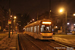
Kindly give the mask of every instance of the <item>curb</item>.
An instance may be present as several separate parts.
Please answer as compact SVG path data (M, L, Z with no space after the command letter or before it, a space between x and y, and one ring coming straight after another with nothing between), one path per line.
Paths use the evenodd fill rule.
M17 34L17 49L15 50L20 50L19 47L19 39Z

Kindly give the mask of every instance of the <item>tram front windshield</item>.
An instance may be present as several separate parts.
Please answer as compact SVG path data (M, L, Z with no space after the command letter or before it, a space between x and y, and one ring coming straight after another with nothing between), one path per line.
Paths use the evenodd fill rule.
M52 32L51 25L41 25L41 32L44 33L48 33Z

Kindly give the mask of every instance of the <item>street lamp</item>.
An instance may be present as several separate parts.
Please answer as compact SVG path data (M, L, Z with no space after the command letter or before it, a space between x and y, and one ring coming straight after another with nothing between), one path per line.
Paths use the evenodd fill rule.
M63 12L63 9L60 9L60 12Z
M64 16L65 20L63 22L63 29L64 31L62 32L67 33L67 11L64 10L64 8L62 8L58 11L61 12L63 12L65 14L65 18Z
M64 12L64 8L60 8L62 9L59 9L59 12Z
M14 28L17 34L16 28L16 24L15 26L16 22L16 16L14 16Z

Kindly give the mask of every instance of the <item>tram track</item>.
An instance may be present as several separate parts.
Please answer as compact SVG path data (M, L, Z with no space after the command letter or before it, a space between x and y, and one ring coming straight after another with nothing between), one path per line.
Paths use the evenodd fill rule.
M59 45L63 46L63 47L68 48L71 50L71 47L72 49L75 49L75 46L74 45L73 46L72 45L66 44L65 43L61 43L62 42L54 41L54 43L58 44ZM52 41L53 42L53 41Z
M25 37L31 41L33 42L31 43L35 43L33 44L40 46L41 50L56 50L58 49L54 49L54 47L46 44L41 41L39 41L40 45L38 44L39 43L34 40L36 39L31 38L27 37L28 35ZM29 39L33 39L31 40ZM42 44L42 48L41 46ZM38 40L37 39L37 41L38 41ZM43 48L43 46L44 46L44 47Z
M27 38L20 35L19 36L21 36L19 40L20 40L21 48L22 48L22 50L41 50L40 48L31 42L31 41L29 41ZM21 40L20 39L21 39Z
M53 42L63 46L68 47L74 47L75 49L75 45L68 44L59 42L57 41L55 41Z
M53 40L53 42L49 41L45 42L42 43L44 43L51 47L52 47L57 50L66 50L66 47L60 45L56 43L55 44Z
M54 41L48 41L36 40L32 37L28 35L23 35L24 37L22 38L25 38L21 40L24 42L20 42L22 43L22 48L24 48L23 50L28 50L25 43L25 41L23 41L25 39L31 43L32 43L33 47L37 48L35 49L38 50L66 50L66 47L64 45L63 47L61 43L61 46L58 42ZM25 46L26 48L23 47ZM29 44L28 43L28 45L29 45ZM33 49L32 48L32 50L33 50ZM25 44L25 45L24 45L24 44Z
M44 42L47 44L51 46L51 45L55 47L53 48L57 48L57 50L75 50L75 48L71 46L68 46L56 41L47 41L49 42ZM52 45L51 43L52 42L55 44L57 45Z
M56 41L48 41L47 42L46 41L44 42L44 41L41 41L44 44L47 45L46 49L47 48L47 50L48 50L48 49L50 47L50 48L52 47L52 48L54 48L55 50L66 50L67 48L71 48L65 45L56 42ZM29 37L31 37L30 35ZM33 37L32 39L34 39ZM27 35L28 36L28 35ZM29 38L30 39L30 38Z

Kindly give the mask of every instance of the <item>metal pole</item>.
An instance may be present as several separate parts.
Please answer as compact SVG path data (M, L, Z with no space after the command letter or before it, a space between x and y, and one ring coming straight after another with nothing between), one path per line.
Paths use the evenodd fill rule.
M38 12L37 14L37 21L38 19Z
M13 34L13 13L12 15L12 36Z
M65 21L66 19L65 23L65 32L67 35L67 10L65 13L66 18L65 16Z
M11 14L10 7L10 0L9 1L9 20L10 18L10 12ZM10 23L9 25L9 39L10 37Z
M49 20L51 16L51 0L49 0Z
M9 39L10 37L10 23L9 25Z
M65 11L63 21L63 30L64 34L67 34L67 11Z

